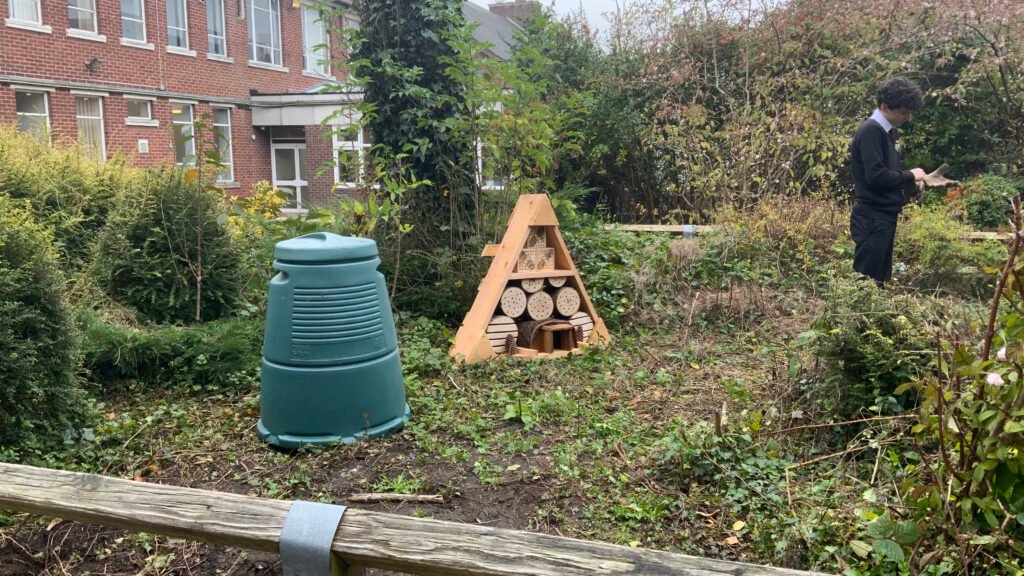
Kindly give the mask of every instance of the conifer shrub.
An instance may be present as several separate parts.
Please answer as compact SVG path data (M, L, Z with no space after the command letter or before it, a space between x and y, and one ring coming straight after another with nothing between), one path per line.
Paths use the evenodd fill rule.
M185 327L169 325L137 325L104 318L91 311L82 311L78 319L83 331L82 364L91 380L104 392L112 392L133 386L146 388L159 387L186 386L198 389L224 388L237 383L240 374L253 374L260 365L263 336L263 325L261 320L228 318Z
M225 225L227 219L222 192L201 182L192 171L165 170L150 173L122 197L98 240L96 256L91 271L99 286L115 301L134 307L148 320L166 323L186 323L222 318L232 313L240 301L242 280L240 254Z
M52 230L63 266L78 269L88 261L96 234L102 229L120 191L126 188L140 173L130 168L119 158L113 158L104 163L94 160L74 146L51 145L28 134L19 132L12 126L0 124L0 195L27 200L38 221L46 223Z
M64 278L61 272L52 232L38 221L25 202L14 200L0 194L0 446L46 446L57 443L68 426L75 426L84 414L84 397L76 377L78 342L75 329L64 294Z
M852 274L835 279L825 297L825 308L809 329L798 337L798 343L815 358L817 368L805 382L808 399L830 415L841 420L849 420L873 413L892 413L904 410L913 399L895 396L895 389L919 375L932 359L933 335L936 328L952 326L963 320L957 316L958 307L947 301L920 294L914 295L876 286L874 281Z

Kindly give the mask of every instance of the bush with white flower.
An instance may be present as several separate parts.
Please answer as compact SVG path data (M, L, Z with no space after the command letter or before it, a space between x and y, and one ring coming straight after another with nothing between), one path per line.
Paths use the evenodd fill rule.
M901 488L913 519L932 533L923 532L917 542L929 542L929 548L944 552L929 559L926 563L951 562L971 574L1015 574L1024 568L1024 376L1024 261L1017 258L1024 243L1021 205L1014 202L1016 231L1007 260L999 273L983 340L978 347L955 341L947 350L941 342L937 347L934 373L901 387L897 392L916 390L920 393L919 423L913 427L920 446L927 448L918 465L907 467L909 475Z

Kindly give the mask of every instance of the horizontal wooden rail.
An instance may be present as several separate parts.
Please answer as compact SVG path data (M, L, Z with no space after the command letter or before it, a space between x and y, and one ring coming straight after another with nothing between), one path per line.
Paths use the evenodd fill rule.
M331 548L335 555L349 566L378 568L428 576L455 575L506 576L585 576L606 575L755 576L807 575L811 573L570 539L550 535L350 509L344 515ZM0 463L0 508L28 512L107 526L263 551L278 552L279 535L292 502L116 479L107 477Z
M684 233L684 229L683 225L651 225L629 224L605 224L604 229L634 232L682 233ZM1012 233L969 231L963 233L961 237L966 240L999 240L1004 241L1012 238ZM706 234L714 231L717 227L713 225L695 225L691 227L692 234Z

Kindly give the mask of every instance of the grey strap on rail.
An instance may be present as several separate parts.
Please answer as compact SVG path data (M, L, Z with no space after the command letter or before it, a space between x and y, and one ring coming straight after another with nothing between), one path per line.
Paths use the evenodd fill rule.
M279 550L282 561L284 576L331 576L331 548L333 541L346 507L342 506L301 501L295 501L290 509L280 535Z

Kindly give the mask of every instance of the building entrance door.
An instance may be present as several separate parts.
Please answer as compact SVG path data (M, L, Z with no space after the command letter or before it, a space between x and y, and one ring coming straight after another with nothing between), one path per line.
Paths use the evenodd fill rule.
M272 143L272 163L273 185L282 191L288 197L289 202L286 208L302 208L304 203L308 201L307 151L305 143Z

